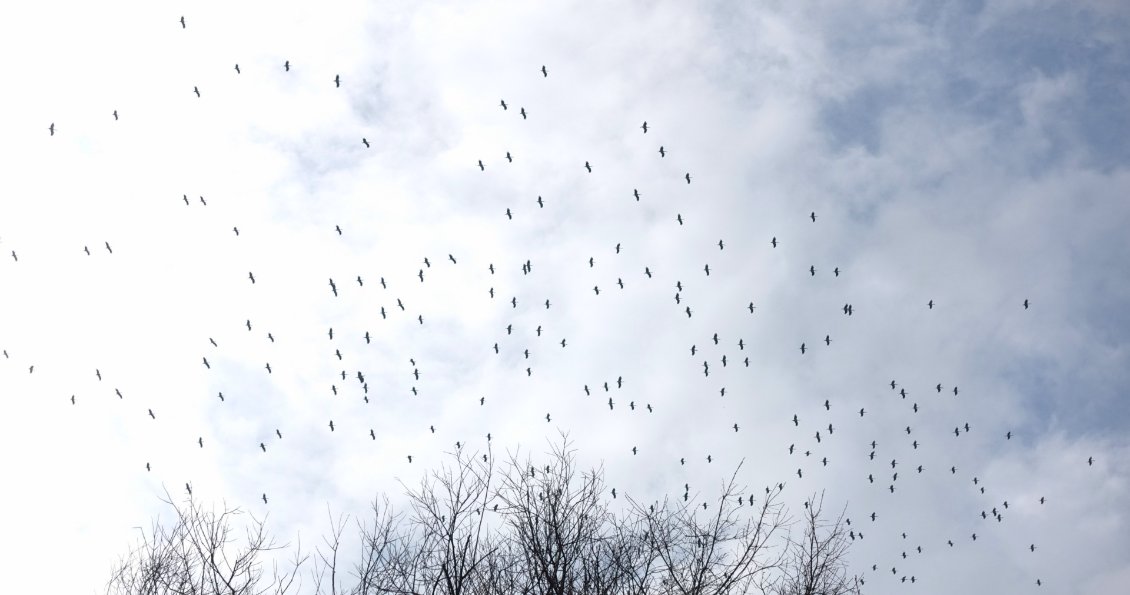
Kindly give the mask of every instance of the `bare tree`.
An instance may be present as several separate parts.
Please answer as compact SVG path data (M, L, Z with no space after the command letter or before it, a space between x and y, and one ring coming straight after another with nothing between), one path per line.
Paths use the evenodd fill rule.
M533 592L554 595L617 592L626 581L619 563L621 542L613 528L612 518L604 502L603 472L599 469L583 473L577 469L575 453L564 436L562 442L551 449L550 462L540 469L529 458L522 460L514 454L497 496L504 506L501 512L511 532L509 537L516 542L524 558L518 566L522 569Z
M818 499L815 495L805 502L805 512L802 520L803 533L798 539L790 536L787 562L783 567L782 575L775 591L778 595L841 595L858 594L861 590L858 576L848 576L847 555L850 545L844 522L843 511L833 521L823 516L823 491Z
M757 500L736 485L741 465L723 485L717 500L684 499L643 505L624 494L627 507L614 513L609 507L602 468L581 471L566 435L539 464L513 453L501 472L496 471L491 453L467 455L460 448L450 455L453 461L426 475L415 489L405 487L408 510L397 514L384 496L373 502L371 518L356 523L360 544L359 552L342 546L350 517L329 515L330 530L312 557L312 581L305 590L295 577L308 559L296 548L293 562L267 572L265 565L276 560L278 548L268 537L262 522L252 517L243 539L235 539L233 526L242 513L228 508L218 514L206 511L191 497L183 506L166 499L176 513L176 523L167 527L155 522L153 532L116 567L107 591L112 594L281 595L292 590L321 595L442 595L706 594L843 595L858 593L857 578L848 576L846 558L848 547L842 514L833 520L822 517L823 497L806 502L803 532L783 535L790 524L780 501L781 484Z
M291 592L300 568L306 560L299 545L295 548L293 561L280 568L274 552L284 549L287 545L278 545L268 536L263 521L251 516L241 540L235 537L234 521L243 515L242 511L225 507L221 512L205 510L201 504L190 496L179 506L166 491L165 501L175 511L175 523L167 527L156 520L149 535L143 534L140 544L116 564L106 590L108 594L155 595L190 593L198 595L259 595L269 593L280 595ZM263 568L270 558L271 572Z
M437 592L453 595L463 595L472 591L481 574L480 569L485 559L492 555L494 545L484 530L486 512L493 499L493 458L488 454L480 460L473 456L466 456L460 447L452 455L455 461L454 467L444 465L424 478L418 488L406 490L412 510L410 520L419 553L416 569L429 593Z
M645 511L636 503L635 510L648 521L647 537L661 564L663 591L684 594L748 593L753 590L764 591L772 582L772 574L780 565L782 554L776 553L770 539L787 523L782 506L778 503L779 489L769 490L759 506L750 497L748 509L736 483L740 463L711 510L708 502L701 507L684 502L673 505L668 500Z

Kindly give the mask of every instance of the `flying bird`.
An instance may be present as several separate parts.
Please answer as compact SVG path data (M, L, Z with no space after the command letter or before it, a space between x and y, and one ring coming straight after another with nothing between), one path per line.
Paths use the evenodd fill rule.
M53 136L55 132L55 127L54 123L51 123L49 127L50 135L51 136Z
M238 64L235 64L235 71L238 73L236 74L240 74L240 69Z
M335 75L334 81L336 87L340 87L340 75Z
M587 160L584 165L584 166L589 173L591 173L592 169L590 164Z
M366 140L368 139L363 137L362 141L365 147L369 149L370 145L369 141Z
M543 77L547 77L547 71L546 66L543 65L541 68L541 71L543 75Z
M289 72L290 68L290 63L288 59L284 64L284 68L286 72Z
M520 113L523 118L523 119L527 119L527 114L523 106L520 109Z
M500 100L500 104L501 106L504 110L508 109L507 106L506 102L504 100Z
M199 98L201 95L198 89L195 85L193 90L197 97Z
M181 18L180 16L180 24L182 25L182 29L186 28L185 19L183 15ZM191 493L191 491L188 492Z
M661 145L658 152L660 153L661 157L665 157L665 152L666 154L665 148L662 146Z
M688 184L692 183L691 182L691 177L689 173L689 172L685 174L685 178Z
M646 121L644 121L641 127L642 128L644 133L647 133L648 129L648 125Z

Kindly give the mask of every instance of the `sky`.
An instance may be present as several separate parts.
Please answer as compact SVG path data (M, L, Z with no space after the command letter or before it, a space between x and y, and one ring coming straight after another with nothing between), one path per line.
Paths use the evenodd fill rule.
M1110 593L1130 582L1130 350L1130 203L1130 8L1114 1L891 2L483 2L23 3L0 18L6 108L0 114L0 378L0 566L6 591L29 592L50 578L61 593L100 592L119 557L189 483L199 499L263 515L279 540L310 544L327 532L326 511L362 517L376 495L399 496L461 444L473 451L539 453L567 432L583 464L603 468L608 486L639 501L716 494L735 468L751 493L781 482L790 507L819 492L865 536L853 542L850 562L870 593Z

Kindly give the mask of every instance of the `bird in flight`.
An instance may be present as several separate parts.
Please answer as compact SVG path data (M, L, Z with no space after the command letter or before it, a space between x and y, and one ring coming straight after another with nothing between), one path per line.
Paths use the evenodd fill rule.
M1029 300L1027 299L1025 299L1023 303L1024 310L1025 309L1029 309Z
M806 347L805 343L802 343L800 347L800 352L801 350L802 356L806 351Z
M648 125L646 121L644 121L641 127L642 128L644 133L647 133L648 129Z
M691 182L691 177L689 173L689 172L685 174L685 178L688 184L692 183Z
M49 127L50 135L53 136L55 132L55 127L54 123L51 123Z
M507 106L506 102L504 100L500 100L500 104L503 109L506 110L508 109Z
M182 25L182 29L186 28L186 25L184 16L180 17L180 24Z
M198 89L198 87L194 86L194 90L193 90L197 97L199 98L201 95Z
M592 169L590 164L587 160L584 165L584 166L589 173L591 173Z
M289 60L288 60L284 62L284 68L286 72L289 72L290 68L290 64Z
M334 78L335 85L336 87L340 87L340 75L335 75L335 80Z
M262 495L262 499L265 505L266 504L268 503L268 499L266 494L264 492Z
M371 147L370 146L369 140L368 142L367 139L363 137L362 141L365 147L367 148Z
M658 151L662 157L660 158L665 157L665 152L666 154L665 148L662 146L661 146Z
M543 75L543 77L547 77L547 70L545 66L544 65L541 67L541 71Z
M235 70L237 73L238 75L241 72L238 64L235 64Z
M539 208L544 208L544 204L543 200L541 196L538 196L537 201Z
M520 109L520 113L523 118L523 119L527 119L527 114L523 106Z
M331 432L335 430L334 422L331 420L329 422L329 427L331 430Z
M933 309L934 305L933 299L928 302L928 307L929 309Z

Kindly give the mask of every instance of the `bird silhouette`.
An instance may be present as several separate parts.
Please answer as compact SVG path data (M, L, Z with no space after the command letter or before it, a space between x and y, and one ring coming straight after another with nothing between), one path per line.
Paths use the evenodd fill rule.
M335 87L340 87L340 75L335 75L334 81L335 83Z
M648 129L648 125L646 121L644 121L641 127L644 133L647 133Z
M584 166L589 173L591 173L592 169L590 164L587 160L584 165Z
M180 18L180 24L182 25L182 29L186 28L185 17L183 16L181 17Z
M541 68L541 71L543 75L543 77L547 77L548 76L546 66L543 65Z

